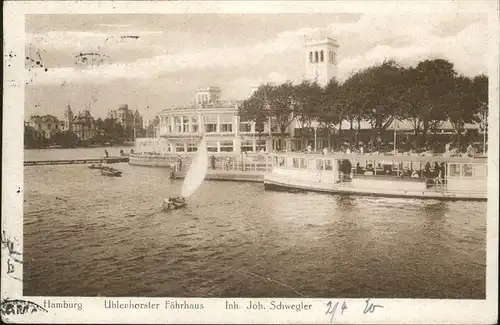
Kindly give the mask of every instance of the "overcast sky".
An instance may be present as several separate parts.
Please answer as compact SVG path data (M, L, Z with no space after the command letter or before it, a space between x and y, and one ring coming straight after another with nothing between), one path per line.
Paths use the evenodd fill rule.
M450 60L460 74L471 76L486 72L488 32L488 16L476 14L425 15L421 14L387 15L331 14L203 14L137 15L36 15L26 16L26 55L40 62L41 67L29 60L26 65L26 78L32 82L26 87L25 114L35 113L62 116L68 101L77 112L88 102L93 102L92 115L102 117L123 103L150 118L166 107L193 102L196 88L206 86L221 86L223 99L245 99L253 87L265 81L279 82L289 80L300 82L304 73L304 36L328 36L337 39L339 46L339 79L343 79L351 72L391 58L404 65L412 65L423 59L442 58ZM76 58L79 53L98 53L102 61L91 65Z

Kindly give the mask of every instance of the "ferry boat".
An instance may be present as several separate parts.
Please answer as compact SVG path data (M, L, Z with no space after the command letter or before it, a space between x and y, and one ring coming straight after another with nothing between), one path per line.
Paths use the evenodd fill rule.
M298 153L278 153L272 155L273 170L264 176L265 189L303 190L352 195L365 195L389 197L400 197L451 200L474 200L483 201L487 200L487 159L467 157L382 155L358 154L320 154Z

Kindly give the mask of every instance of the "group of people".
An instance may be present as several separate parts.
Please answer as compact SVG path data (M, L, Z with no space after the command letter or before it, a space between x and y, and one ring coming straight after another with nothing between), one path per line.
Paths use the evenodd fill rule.
M120 155L121 157L126 156L126 155L123 149L120 150ZM104 152L106 158L110 157L109 156L109 153L107 149L105 149ZM133 154L134 153L134 149L130 149L130 154Z
M431 165L428 161L425 165L423 170L412 170L407 167L403 168L402 172L398 174L401 177L419 178L423 178L427 179L429 183L439 182L444 183L446 174L446 167L444 162L441 163L435 162L433 168L431 168ZM356 174L369 175L367 176L376 175L376 172L373 164L368 164L366 168L364 169L361 167L359 161L356 165ZM386 175L393 175L392 166L385 165L381 174Z
M415 155L422 156L432 156L437 152L429 147L423 147L418 149L406 148L406 150L394 149L387 151L381 151L375 146L366 146L362 141L357 145L353 145L346 142L337 149L332 148L334 147L324 147L321 150L322 154L334 153L349 154L361 154L368 153L372 155L377 155L383 153L390 153L396 155L406 155L411 156ZM452 148L452 145L449 143L445 145L444 156L454 156L459 155L472 157L478 153L478 149L472 144L468 145L465 151L457 148ZM310 142L304 150L305 153L313 153L313 147ZM292 152L295 151L292 147Z

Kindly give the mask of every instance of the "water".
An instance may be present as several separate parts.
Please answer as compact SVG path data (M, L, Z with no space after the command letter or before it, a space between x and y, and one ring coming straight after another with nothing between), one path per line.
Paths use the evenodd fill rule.
M347 197L309 193L298 194L264 191L262 183L206 182L189 199L188 208L167 212L161 211L161 201L168 196L179 196L182 186L182 181L170 181L167 169L130 166L126 164L115 164L124 173L122 178L105 177L83 165L25 167L24 240L24 295L100 296L295 297L464 298L485 299L486 241L486 202L452 202L364 197Z

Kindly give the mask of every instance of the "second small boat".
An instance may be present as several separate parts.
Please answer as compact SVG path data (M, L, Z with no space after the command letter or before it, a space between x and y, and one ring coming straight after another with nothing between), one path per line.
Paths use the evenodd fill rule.
M122 173L123 172L116 169L109 167L102 167L100 170L102 175L104 176L117 177L121 177Z

